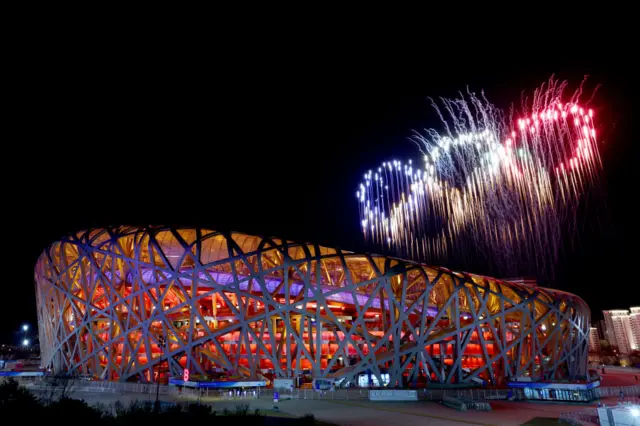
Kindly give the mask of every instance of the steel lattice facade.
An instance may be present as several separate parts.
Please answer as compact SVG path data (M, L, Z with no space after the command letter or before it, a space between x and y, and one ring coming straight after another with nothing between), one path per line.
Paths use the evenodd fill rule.
M223 233L205 229L114 227L84 231L67 237L49 247L38 260L35 272L42 364L59 371L75 371L110 380L154 380L157 374L181 377L184 367L196 375L211 377L224 372L230 376L260 378L268 372L277 377L295 377L307 370L315 377L344 377L351 381L364 372L382 382L385 375L391 384L405 385L429 382L462 383L481 379L497 385L519 375L552 379L579 378L586 376L590 311L582 299L569 293L494 279L374 254L359 254L332 248L235 233Z

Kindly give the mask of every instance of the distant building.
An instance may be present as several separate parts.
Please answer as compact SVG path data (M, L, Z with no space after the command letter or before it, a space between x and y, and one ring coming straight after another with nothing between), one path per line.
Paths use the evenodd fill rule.
M603 311L606 327L606 337L610 344L618 347L619 353L625 355L638 348L638 342L634 336L632 329L630 312L627 310L609 310ZM633 318L634 324L640 321L640 308L634 308Z
M631 347L632 350L640 350L640 307L630 307L630 319L631 333L633 337L633 341Z
M589 352L599 352L600 350L600 336L597 328L595 327L590 327L589 336Z

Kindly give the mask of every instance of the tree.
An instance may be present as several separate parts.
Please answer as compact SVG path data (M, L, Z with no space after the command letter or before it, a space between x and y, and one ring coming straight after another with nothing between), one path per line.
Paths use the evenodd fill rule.
M19 416L29 412L30 417L37 418L42 410L42 406L39 400L25 388L21 387L17 381L13 379L8 379L0 384L0 412L4 418L14 418L13 415Z
M50 377L47 378L45 382L47 386L47 391L44 398L46 403L49 404L61 399L68 398L74 390L77 379L77 375L71 374L63 374Z

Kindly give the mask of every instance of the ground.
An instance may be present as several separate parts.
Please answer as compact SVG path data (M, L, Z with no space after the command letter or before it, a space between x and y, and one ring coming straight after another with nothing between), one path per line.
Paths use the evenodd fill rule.
M279 415L302 416L311 412L318 420L339 425L362 426L425 425L541 425L550 424L563 413L570 412L595 411L596 404L576 404L527 402L491 401L492 411L488 412L469 411L461 412L445 407L439 403L423 401L415 402L372 402L365 399L367 391L363 391L359 399L339 400L284 399L277 403ZM186 401L199 401L213 406L215 410L221 411L226 408L233 411L240 404L249 404L251 410L258 409L271 415L275 409L271 392L266 392L262 398L236 399L222 398L210 396L198 397L185 394L178 396L161 396L162 400L175 402ZM120 400L124 404L134 400L154 400L155 394L92 392L77 392L72 396L84 399L90 403L100 403L108 405ZM626 386L636 384L634 373L610 370L603 377L604 386ZM600 401L608 405L615 405L618 398L612 397Z
M387 426L404 425L520 425L531 421L535 418L557 418L562 412L593 410L596 404L590 405L496 401L491 402L493 412L481 412L475 411L459 412L435 402L372 402L365 400L350 401L340 400L281 400L277 405L280 413L293 416L302 416L311 412L319 421L348 426L381 425ZM273 399L265 397L258 399L222 399L211 397L202 397L199 402L210 404L217 410L229 409L233 411L238 404L249 404L251 410L258 409L271 415L274 407ZM113 393L85 393L73 396L84 398L89 404L98 402L108 405L116 401L126 402L136 400L153 400L154 396L126 393L122 395ZM163 396L162 399L168 401L197 401L196 397L171 397ZM615 397L603 402L612 405L616 403ZM544 424L537 421L528 424Z

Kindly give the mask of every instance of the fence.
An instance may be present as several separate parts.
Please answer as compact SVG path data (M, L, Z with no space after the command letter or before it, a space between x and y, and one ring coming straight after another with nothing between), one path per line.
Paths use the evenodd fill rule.
M499 400L507 400L511 391L503 389L425 389L419 392L420 398L431 401L438 400L444 400L446 397L465 398L476 401ZM513 389L510 394L516 399L522 398L522 393L520 389Z
M418 398L422 400L435 401L440 401L447 397L461 397L476 401L505 400L512 398L515 400L524 400L524 390L516 388L514 389L426 389L418 390ZM310 389L295 389L291 392L281 392L279 397L284 398L319 400L329 400L333 399L340 400L349 400L368 399L368 395L369 389L354 388L352 389L337 389L334 391L324 391L320 392ZM640 397L640 386L636 386L618 387L602 387L596 388L596 394L599 398L612 397L619 397L622 390L625 398ZM263 389L261 395L271 396L273 391L269 389Z
M447 397L462 397L476 401L499 400L507 400L510 390L500 389L423 389L416 390L419 400L440 401ZM366 388L352 388L350 389L341 389L322 391L318 391L311 389L295 389L290 392L280 392L280 399L333 400L368 400L370 390ZM522 391L519 389L513 389L511 393L515 399L522 397ZM273 393L272 389L263 389L261 395L271 397Z
M274 394L271 389L247 389L243 390L237 389L224 389L204 388L200 389L196 388L189 388L185 387L181 388L177 387L169 387L169 393L172 397L183 398L189 400L199 399L203 397L210 398L212 397L224 400L245 400L258 399L267 396Z
M574 425L592 424L599 425L599 417L596 409L592 410L588 410L573 412L564 412L559 415L558 420L559 423L566 423Z
M612 397L620 397L620 394L622 391L625 398L630 397L640 397L640 385L634 385L636 386L616 387L602 387L596 388L596 393L599 398Z
M280 394L281 398L285 398L289 397L293 399L318 400L368 400L369 396L369 392L368 389L356 388L352 389L339 389L322 391L318 391L311 389L296 389L292 392Z
M70 392L95 392L128 393L155 394L157 390L157 384L132 383L124 382L96 381L91 381L71 378L69 379L61 379L41 378L40 380L24 382L20 381L30 389L39 391L54 390L63 386L55 382L61 380L67 380L66 386ZM169 386L165 385L160 385L158 390L160 394L165 395L169 393Z
M441 401L446 397L463 397L474 401L505 400L511 396L515 399L524 399L522 389L422 389L417 391L419 400ZM104 392L150 394L155 394L157 384L152 384L103 381L89 381L78 379L69 379L71 384L69 386L75 392ZM259 389L247 391L243 395L242 391L223 389L196 389L184 388L180 390L174 386L160 385L159 393L163 395L174 395L218 397L223 399L254 398L273 398L273 389ZM280 392L280 399L333 400L367 400L369 396L369 389L363 388L351 388L349 389L338 389L318 392L312 389L294 389L290 391ZM633 398L640 397L640 385L621 387L602 387L596 388L596 394L599 398L614 397L619 398L621 390L625 398ZM39 378L19 381L33 390L50 390L52 383L50 378Z
M596 370L600 370L603 368L607 371L621 372L629 374L630 373L634 373L640 374L640 368L628 367L615 366L607 365L596 364L590 363L589 368Z
M418 399L416 390L392 389L385 389L383 390L373 390L369 391L369 400L374 401L417 401Z
M147 384L143 383L113 382L105 381L82 381L75 386L82 388L85 388L89 391L100 388L110 389L118 393L132 393L155 394L158 387L158 385L151 383ZM165 395L169 393L169 386L165 385L159 385L159 390L158 388L159 393Z

